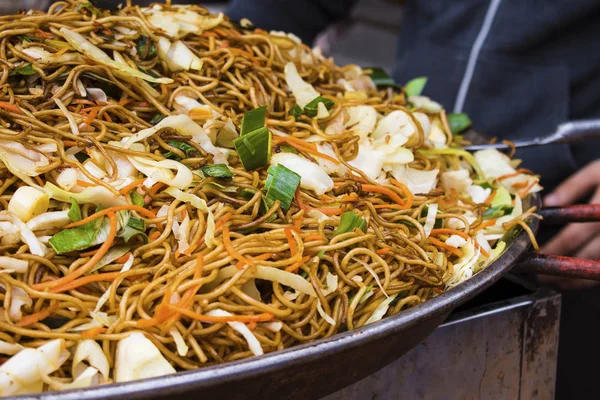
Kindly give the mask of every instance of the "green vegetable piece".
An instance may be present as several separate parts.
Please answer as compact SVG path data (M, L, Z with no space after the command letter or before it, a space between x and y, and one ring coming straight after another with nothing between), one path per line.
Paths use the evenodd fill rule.
M145 35L141 35L136 44L137 53L142 61L149 58L153 58L157 53L155 43Z
M420 96L427 82L427 77L419 77L411 80L405 85L404 90L405 92L408 97L413 96Z
M486 210L483 214L483 219L489 220L497 218L499 218L512 212L513 208L512 206L503 205L501 206L491 207Z
M434 225L434 229L438 229L443 227L443 221L442 219L436 218ZM429 210L429 206L425 205L420 215L421 218L426 218ZM439 210L438 209L437 214L441 214L443 213ZM400 221L402 222L406 222L406 224L411 224L409 225L413 225L406 221Z
M295 105L288 113L294 117L297 122L303 113L303 109L298 105Z
M288 153L299 154L299 151L295 148L289 145L285 144L281 144L277 147L283 152Z
M508 190L501 186L497 190L496 194L492 200L491 205L493 207L499 206L503 205L508 206L512 205L512 198Z
M205 176L213 177L219 179L231 179L233 176L233 174L229 168L224 164L216 164L212 165L207 165L200 168L202 172Z
M257 130L261 129L265 126L266 112L267 106L263 106L252 110L245 113L242 120L242 125L240 135L241 136L251 133Z
M146 228L145 221L142 219L134 217L130 217L127 223L127 226L140 231L145 231Z
M183 152L187 158L195 157L199 152L192 146L184 142L176 141L169 141L168 144L173 147L177 148ZM182 159L176 154L170 151L164 154L165 158L172 159L178 161Z
M120 232L119 237L122 237L127 244L133 237L138 236L140 237L145 244L147 244L149 240L146 234L142 231L135 229L128 225Z
M368 67L371 71L370 77L371 79L378 89L389 87L400 89L400 88L395 82L391 76L380 67Z
M80 2L76 10L76 11L81 13L82 12L87 11L95 15L97 15L101 14L101 11L97 8L89 1L82 1L84 2Z
M335 104L334 102L321 96L317 97L310 102L304 107L304 114L310 117L315 117L318 113L318 104L322 102L329 111Z
M272 134L266 127L264 127L249 133L248 133L234 140L234 145L238 153L240 160L247 171L253 170L268 165L271 156Z
M367 228L367 221L352 211L348 211L342 214L340 222L337 228L334 233L334 236L345 233L354 231L355 228L357 228L363 232L366 232Z
M470 119L467 114L463 113L451 113L447 115L448 122L453 135L459 134L469 128L472 124Z
M282 210L287 211L290 206L301 179L300 175L282 165L278 164L269 168L267 180L265 186L266 197L273 202L279 199Z
M322 259L324 256L326 252L325 250L321 250L317 255L319 259Z
M25 76L29 76L33 75L37 73L33 68L32 64L28 63L26 63L19 67L18 69L14 70L9 73L9 76L20 75Z
M155 125L157 124L165 118L166 117L160 114L156 114L149 122L151 123L149 124Z
M133 204L138 206L143 207L145 203L144 198L145 197L135 191L135 190L131 192L131 199Z
M71 198L71 206L69 210L67 215L72 222L77 222L81 220L82 218L81 210L79 205L75 199Z
M94 240L102 228L102 225L104 218L97 218L97 219L81 226L63 230L53 236L49 239L49 243L58 255L74 251L83 250L93 245Z

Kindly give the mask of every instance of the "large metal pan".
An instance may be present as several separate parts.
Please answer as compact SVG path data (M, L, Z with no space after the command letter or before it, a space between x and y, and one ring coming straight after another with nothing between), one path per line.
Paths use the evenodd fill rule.
M123 400L158 398L178 399L191 398L195 395L203 398L224 399L274 398L281 399L315 399L336 391L375 372L410 350L436 329L455 308L473 297L494 283L524 255L530 245L527 235L522 232L511 239L509 247L499 259L464 283L426 302L377 323L321 340L262 356L157 378L72 391L48 393L25 398L57 399L64 400L104 399ZM536 195L524 200L525 206L540 205L540 197ZM538 228L538 220L533 220L530 225L535 233Z

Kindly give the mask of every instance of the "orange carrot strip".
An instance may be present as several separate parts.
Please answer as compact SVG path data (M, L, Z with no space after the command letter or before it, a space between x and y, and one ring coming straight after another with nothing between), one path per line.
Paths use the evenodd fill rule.
M162 188L166 186L168 186L167 185L161 182L158 182L152 186L150 190L150 193L155 194Z
M52 314L58 307L58 303L54 303L47 308L35 313L25 316L18 321L15 325L21 327L27 326L38 322L46 318Z
M266 253L253 257L249 258L253 261L264 261L274 256L274 254L272 253ZM235 264L238 269L242 269L245 264L243 262L239 261Z
M124 97L117 103L121 106L124 106L132 102L133 100L133 99L125 97Z
M92 338L107 331L107 328L102 326L103 327L97 327L91 328L82 332L82 337L87 338Z
M113 122L111 117L110 117L108 113L104 113L103 115L104 119L108 122Z
M161 232L157 231L152 232L149 236L148 235L150 241L151 239L152 241L157 239L161 234Z
M274 136L273 139L276 144L279 143L284 142L297 149L317 156L325 159L336 164L341 164L340 161L326 154L320 153L317 149L316 145L313 144L300 139L288 136L284 137L280 136Z
M127 262L131 254L129 251L128 253L127 253L120 257L115 260L118 263L122 264Z
M253 262L236 251L231 242L229 228L225 225L222 232L223 236L223 243L225 248L229 255L233 256L236 259L242 262L251 266L255 266Z
M447 228L441 228L437 229L434 229L431 231L431 235L442 234L455 234L462 237L467 240L472 240L475 246L478 247L481 252L484 256L489 257L489 253L479 245L479 243L473 238L467 234L461 231L453 229Z
M390 252L391 251L391 247L385 247L380 249L379 249L374 252L379 255L384 255Z
M72 147L77 146L77 142L68 140L64 140L62 141L64 145L68 147Z
M44 184L40 177L36 175L35 177L34 175L34 178L36 181L40 186L44 186Z
M61 286L51 288L50 291L52 293L58 293L67 291L72 290L78 287L86 285L93 282L107 281L111 281L117 278L121 273L122 272L118 271L113 272L96 274L89 275L79 279L74 280L71 282Z
M394 192L388 188L382 186L367 184L361 184L362 189L368 192L374 192L384 194L397 203L401 206L408 208L406 203Z
M295 198L299 208L304 210L307 212L311 210L311 207L307 206L303 201L301 197L300 190L300 188L297 188L295 195Z
M86 187L93 187L98 186L94 183L88 182L81 180L76 180L76 184L79 186Z
M448 245L445 243L435 238L430 236L428 239L431 243L437 246L441 247L460 258L461 256L462 258L463 254L461 250Z
M443 290L439 288L432 288L433 291L437 294L443 294Z
M105 215L116 212L126 210L131 210L135 211L148 218L156 218L155 214L144 208L136 205L130 204L125 205L117 206L104 209L89 216L79 221L68 224L63 228L70 228L83 225Z
M188 317L197 320L201 322L212 323L242 322L263 322L272 320L275 316L270 313L263 313L251 315L243 315L221 316L212 316L200 314L187 309L170 304L166 307Z
M92 107L89 113L84 122L85 124L90 125L96 117L100 109L99 107Z
M497 190L493 190L486 200L485 200L484 204L491 204L491 203L495 197L497 193Z
M34 290L42 290L48 288L55 288L66 285L83 275L96 265L100 259L104 256L112 245L116 236L118 224L116 216L113 212L109 212L108 217L110 221L110 227L108 235L105 241L100 248L91 259L86 262L83 266L63 277L52 281L39 283L31 286Z
M339 215L343 213L343 211L341 208L325 207L323 208L313 208L316 210L321 212L326 215L330 216Z
M530 191L537 182L536 180L532 180L532 182L524 189L518 194L521 198L524 198Z
M293 272L297 271L300 267L310 259L310 256L306 256L300 260L294 264L293 264L285 269L288 272Z
M80 255L80 256L85 257L92 256L100 249L96 249L89 251L85 252L81 252Z
M408 208L412 207L414 199L414 197L412 193L407 186L401 183L395 179L391 177L391 183L395 186L402 190L402 191L406 197L405 205L407 209Z
M294 238L290 228L284 228L284 231L289 245L290 251L292 257L295 256L298 250L297 245Z
M163 95L169 94L168 93L168 89L166 85L167 84L161 84L160 87L162 96Z
M146 179L147 178L141 178L134 181L128 185L120 189L119 193L122 195L124 195L128 193L132 190L143 184Z
M14 104L2 101L0 101L0 108L13 112L17 114L23 115L25 114L23 110L16 105Z
M477 227L473 230L476 231L477 231L485 228L491 226L495 225L497 219L491 219L493 220L486 221L482 223Z
M302 217L299 217L294 220L294 229L299 233L301 231L302 223Z
M303 241L308 242L314 240L322 240L324 239L322 235L317 233L318 234L313 234L309 235L303 239L305 240Z

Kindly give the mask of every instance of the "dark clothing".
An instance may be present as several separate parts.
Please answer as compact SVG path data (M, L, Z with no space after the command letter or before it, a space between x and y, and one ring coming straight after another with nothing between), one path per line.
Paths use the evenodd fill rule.
M397 82L405 82L416 76L427 76L429 80L424 93L442 104L451 112L455 107L459 88L463 85L467 87L463 111L470 115L476 130L503 139L528 138L552 133L558 123L571 119L600 117L600 53L596 50L600 38L600 3L593 0L528 1L516 0L407 0L405 18L402 25L398 47L398 60L392 73ZM276 0L234 0L228 13L232 19L248 18L260 28L294 32L308 43L329 24L348 15L355 0L299 0L292 2ZM519 151L516 157L524 160L524 166L542 175L542 183L547 189L555 186L571 174L600 155L600 141L589 141L581 146L558 145ZM472 56L474 44L481 35L485 20L494 5L496 10L489 17L489 30L477 57ZM475 62L470 83L464 81L468 64L473 57ZM356 46L369 46L366 42Z
M417 76L425 76L429 78L424 94L441 103L450 111L457 109L469 114L476 130L504 139L530 138L551 133L558 124L567 120L600 117L600 52L596 49L600 40L600 2L593 0L468 0L405 0L406 11L400 34L397 61L392 74L397 82L405 82ZM600 335L600 319L596 311L600 306L600 287L580 291L563 293L557 387L557 399L596 398L599 392L592 367L600 357L600 348L597 339ZM248 18L259 27L294 32L308 43L330 23L347 15L355 0L297 0L293 2L277 0L233 0L229 14L232 19ZM520 151L515 156L524 160L523 165L542 175L542 185L550 189L590 161L600 158L600 140L578 145L559 145ZM471 79L467 79L469 62L474 60L474 67ZM465 92L463 107L459 98L461 86ZM478 54L475 44L483 38ZM370 46L366 41L355 46Z

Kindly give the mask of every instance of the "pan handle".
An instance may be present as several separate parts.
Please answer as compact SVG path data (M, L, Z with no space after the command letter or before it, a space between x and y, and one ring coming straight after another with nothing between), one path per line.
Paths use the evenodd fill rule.
M600 204L584 204L580 205L575 205L560 207L549 207L540 209L537 213L543 217L542 223L553 224L563 224L577 222L595 222L600 221Z
M528 253L519 260L515 266L515 270L520 272L535 273L545 275L557 276L565 278L577 278L598 281L600 281L600 260L589 260L569 257L550 255L545 255L537 253Z

